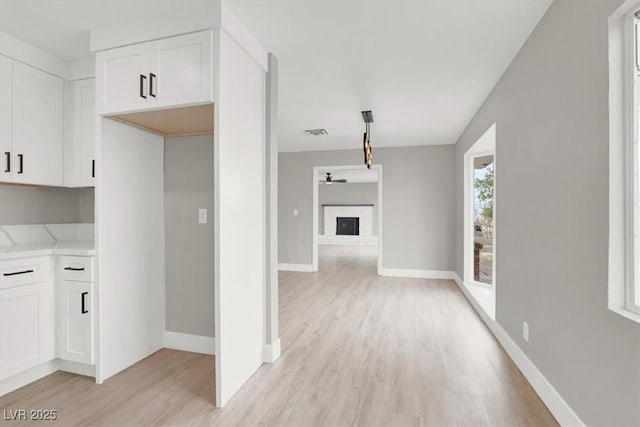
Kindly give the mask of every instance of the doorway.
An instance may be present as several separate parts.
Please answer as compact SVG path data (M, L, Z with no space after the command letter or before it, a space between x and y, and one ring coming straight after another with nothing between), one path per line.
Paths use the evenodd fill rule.
M379 275L382 267L382 165L374 165L369 169L360 165L355 166L326 166L313 168L312 192L313 196L312 222L313 238L312 249L313 271L318 271L324 262L341 262L347 259L358 260L365 263L370 263Z

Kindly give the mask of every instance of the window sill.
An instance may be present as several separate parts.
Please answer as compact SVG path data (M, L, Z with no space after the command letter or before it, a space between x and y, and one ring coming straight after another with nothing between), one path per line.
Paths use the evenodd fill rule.
M619 307L614 307L608 306L609 310L617 314L637 323L640 324L640 314L636 313L625 308Z
M495 313L496 309L495 304L495 288L479 282L472 281L470 282L464 282L463 285L477 304L491 319L495 321Z

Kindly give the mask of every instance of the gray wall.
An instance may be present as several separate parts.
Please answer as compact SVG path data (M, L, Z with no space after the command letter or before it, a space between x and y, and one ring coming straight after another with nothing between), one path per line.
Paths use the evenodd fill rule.
M318 198L318 232L320 235L324 234L324 214L322 204L351 204L355 203L360 204L373 204L373 236L378 234L377 212L378 208L377 193L377 183L348 183L344 184L325 185L323 184L319 185Z
M455 218L454 175L453 166L455 147L451 145L397 148L374 148L374 163L382 165L383 231L382 240L383 268L445 270L453 270L456 246L452 237L455 233ZM312 167L317 166L360 165L362 161L362 154L360 149L349 150L291 153L279 153L279 263L308 264L312 263L312 202ZM294 217L292 213L293 209L299 209L299 217Z
M0 225L27 224L63 223L94 222L94 188L75 189L69 188L29 186L5 184L0 184Z
M214 282L213 259L214 240L213 235L213 135L165 138L165 221L166 269L166 329L170 331L212 337L214 336ZM198 224L198 208L208 208L208 224Z
M456 272L463 277L463 185L463 154L493 123L497 122L496 191L496 253L497 321L517 343L587 425L640 425L640 325L607 310L608 182L608 85L607 18L623 2L619 0L556 0L456 144L457 243ZM530 323L530 342L521 338L523 320Z

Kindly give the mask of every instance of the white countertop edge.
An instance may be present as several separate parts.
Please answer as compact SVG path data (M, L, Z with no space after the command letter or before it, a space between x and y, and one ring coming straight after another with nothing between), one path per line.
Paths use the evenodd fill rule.
M96 253L93 241L60 241L62 242L18 245L6 246L0 246L0 260L5 260L29 257L56 255L81 256L95 256Z

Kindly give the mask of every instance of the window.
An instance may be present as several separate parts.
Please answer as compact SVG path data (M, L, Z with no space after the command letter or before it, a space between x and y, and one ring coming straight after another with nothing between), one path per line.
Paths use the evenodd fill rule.
M496 144L497 126L494 122L484 133L464 154L464 216L463 237L464 257L463 285L475 301L491 319L495 320L496 298L496 277L495 273L496 257L496 241L497 221L495 179L500 170L496 168Z
M609 309L630 319L640 323L640 152L638 146L640 123L640 0L627 0L609 19L609 181L609 240L608 305Z
M494 190L493 155L486 155L473 158L473 210L474 232L474 244L473 251L474 267L473 281L490 285L493 285L493 259L494 233L493 198Z

